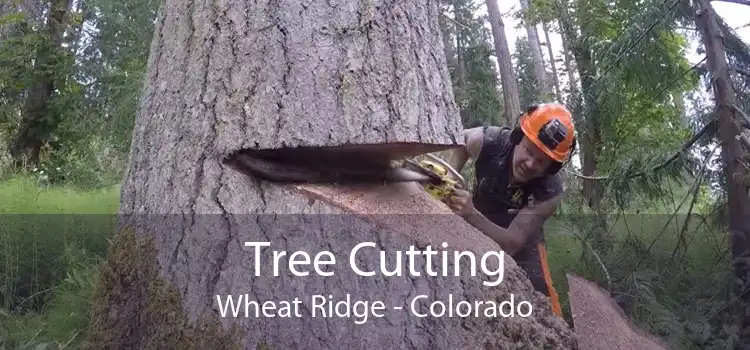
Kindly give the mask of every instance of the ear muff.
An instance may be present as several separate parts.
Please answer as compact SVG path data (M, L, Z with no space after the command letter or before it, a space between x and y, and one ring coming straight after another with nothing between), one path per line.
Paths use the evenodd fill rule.
M539 108L539 104L534 104L527 107L527 108L516 120L515 126L511 132L510 139L511 144L515 146L522 140L524 135L521 129L520 124L520 120L526 115L530 115Z
M553 162L549 167L547 171L548 174L555 174L561 170L563 166L565 166L570 160L576 148L576 143L577 141L575 136L573 136L572 144L571 145L569 154L567 158L564 162Z

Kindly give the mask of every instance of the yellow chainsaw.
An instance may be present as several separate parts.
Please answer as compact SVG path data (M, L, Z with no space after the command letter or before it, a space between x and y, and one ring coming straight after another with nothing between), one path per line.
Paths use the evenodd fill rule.
M380 156L359 150L352 151L344 147L298 147L272 150L243 150L235 152L224 159L224 163L242 173L251 177L279 183L358 184L373 184L395 182L420 182L426 191L439 200L445 201L459 185L466 189L466 184L461 174L445 161L432 154L425 154L423 159L408 158L394 161L385 156Z
M444 160L432 154L426 154L427 159L419 161L412 159L408 159L404 160L406 167L419 173L423 173L429 176L434 181L420 181L427 192L437 199L444 202L448 199L458 186L465 189L466 185L463 176Z

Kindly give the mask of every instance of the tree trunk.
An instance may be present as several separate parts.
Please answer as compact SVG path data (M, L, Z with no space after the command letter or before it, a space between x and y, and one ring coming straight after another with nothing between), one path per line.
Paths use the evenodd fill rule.
M50 102L55 89L55 81L54 72L55 56L59 54L63 40L63 35L66 27L64 22L73 0L53 0L51 4L51 9L48 14L46 33L47 38L42 46L38 48L31 86L27 89L27 95L22 110L22 119L10 148L10 152L17 166L32 166L38 164L41 150L56 126L58 118L50 107Z
M571 53L570 46L568 40L563 34L561 40L563 48L564 58L564 62L569 82L569 88L571 96L574 96L578 90L578 83L576 75L576 70L573 64L573 58L571 57Z
M454 43L451 34L450 27L451 25L441 14L440 19L440 23L441 33L443 40L444 52L449 72L455 71L456 67L456 61L454 49ZM444 4L447 0L441 0L439 4Z
M548 78L541 49L540 41L537 29L535 25L527 22L525 26L526 29L528 40L532 55L532 59L536 80L539 85L542 96L540 96L542 101L550 101L552 96L551 89ZM524 14L527 12L530 6L528 0L520 0L521 7Z
M563 99L561 90L556 66L556 62L552 46L549 35L549 27L547 23L543 23L543 29L547 48L550 59L550 62L552 70L552 79L554 87L556 100L560 103L563 103Z
M455 73L457 82L459 87L464 87L466 82L466 66L465 61L463 55L464 42L463 29L464 29L461 25L455 24L456 42L456 64ZM462 23L462 19L461 12L459 9L460 4L457 0L453 2L454 8L455 18L458 23Z
M121 191L121 229L104 266L94 302L91 346L98 349L185 348L392 348L513 348L517 346L575 348L574 338L564 321L554 316L545 297L532 291L530 282L509 257L487 261L490 267L505 264L502 285L484 288L481 282L494 277L471 276L467 258L460 260L461 277L452 277L454 263L447 265L448 277L424 278L430 268L417 256L415 267L402 266L402 273L419 272L420 276L360 276L349 263L366 270L379 270L378 250L384 250L386 268L393 268L396 250L441 245L483 254L500 248L412 183L364 188L273 184L240 174L222 165L221 157L243 148L279 150L297 146L370 145L367 152L383 150L393 157L456 146L461 128L446 67L435 2L376 1L332 8L327 2L289 2L250 6L237 0L214 4L181 0L168 0L157 21L143 97L135 126L129 167ZM458 301L509 300L512 292L515 305L525 300L533 304L533 316L494 320L490 317L445 317L420 319L411 313L411 301L416 299L416 312L430 311L428 301L453 299L455 314ZM361 317L323 316L312 304L317 293L322 299L367 301L374 309L364 324L355 324ZM294 277L287 263L290 259L323 262L322 271L299 265L290 268L312 273ZM229 294L238 299L240 316L224 315ZM275 275L271 250L286 252ZM355 244L376 242L358 253L358 259L348 260ZM271 242L259 254L244 242ZM267 303L256 318L254 302ZM290 318L284 315L284 300L291 304ZM313 257L291 254L301 249ZM402 143L413 143L412 148L394 147ZM264 318L263 311L278 316ZM332 256L315 254L330 250ZM440 258L432 266L443 266Z
M594 176L597 168L597 160L601 150L601 134L596 118L596 104L593 100L595 93L593 83L596 75L596 67L592 57L592 50L585 41L579 39L570 20L570 16L564 6L559 20L563 35L563 43L567 42L571 46L570 51L575 59L581 81L581 87L580 94L574 94L572 102L577 122L581 122L583 131L578 138L581 146L582 164L582 174L586 176ZM598 213L602 199L602 187L598 180L588 179L583 179L583 194L588 206ZM587 38L586 32L582 32L580 38Z
M748 152L734 136L741 135L742 129L738 126L739 117L736 113L736 99L732 86L721 31L717 22L717 16L708 0L697 1L696 24L701 34L706 54L708 70L710 72L719 126L718 131L722 146L722 155L726 177L726 190L728 198L728 226L732 239L732 255L735 274L735 292L739 302L737 314L741 328L737 348L747 348L750 344L750 265L747 260L750 255L750 200L748 179L750 178L742 163L749 161Z
M503 88L503 92L505 112L505 118L509 126L514 126L516 118L521 114L520 100L517 81L513 73L511 57L507 41L504 30L504 24L500 12L497 0L486 0L486 4L494 40L494 44L501 78L501 84Z

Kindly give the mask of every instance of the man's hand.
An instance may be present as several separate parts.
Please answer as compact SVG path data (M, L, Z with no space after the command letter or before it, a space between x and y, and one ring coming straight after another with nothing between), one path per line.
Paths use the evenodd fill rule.
M450 207L453 212L459 215L463 216L474 212L474 208L472 200L472 195L469 191L465 190L459 185L456 189L448 199L446 204Z

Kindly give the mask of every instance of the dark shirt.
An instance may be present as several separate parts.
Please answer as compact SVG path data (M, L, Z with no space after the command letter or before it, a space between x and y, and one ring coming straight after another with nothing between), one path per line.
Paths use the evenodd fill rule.
M515 145L510 142L511 129L506 127L489 126L484 128L484 136L482 148L475 164L476 186L475 184L473 201L475 208L496 225L507 228L517 213L508 213L508 209L520 209L528 204L530 198L537 202L544 201L554 197L562 192L562 182L558 174L546 175L521 185L511 185L512 173L512 158ZM540 229L530 236L523 248L512 257L523 267L523 260L530 258L538 260L537 244L544 242L544 230Z

